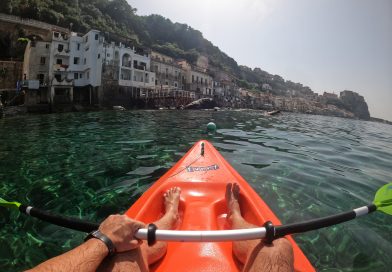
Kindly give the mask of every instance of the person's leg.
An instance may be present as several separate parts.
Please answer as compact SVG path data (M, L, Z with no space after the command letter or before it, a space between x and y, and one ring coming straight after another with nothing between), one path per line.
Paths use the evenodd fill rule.
M243 271L250 272L262 271L281 272L289 272L294 271L294 263L293 250L291 244L286 238L281 238L273 241L272 245L264 245L263 243L259 242L257 246L250 253L246 261Z
M273 245L265 245L261 242L257 240L237 241L233 242L233 252L235 256L244 266L243 271L293 271L293 254L290 242L284 238L274 240ZM226 199L228 211L227 219L233 229L253 228L258 227L248 222L242 217L239 203L240 189L237 184L228 184L226 188Z
M239 192L240 190L238 184L228 184L226 188L226 193L225 195L228 212L227 217L228 222L231 226L232 229L241 229L252 228L259 227L249 223L242 217L240 208L238 200L239 198ZM248 240L244 241L237 241L233 242L233 252L235 256L240 262L244 264L247 258L251 251L255 248L259 241L255 240Z
M178 222L179 218L178 207L179 207L180 195L181 191L179 187L174 187L164 193L163 198L165 209L165 215L154 223L158 229L165 229L167 230L175 228ZM144 242L141 247L144 255L146 258L149 265L154 263L161 259L165 255L167 248L167 242L157 241L157 243L150 247Z
M158 241L154 246L150 247L144 241L139 249L117 254L111 258L104 261L98 270L99 271L137 271L143 272L148 271L149 265L156 262L165 255L167 248L167 243ZM163 195L163 199L165 208L165 213L161 219L153 223L160 229L173 229L178 221L179 217L178 213L178 209L181 191L179 187L175 187L170 189Z

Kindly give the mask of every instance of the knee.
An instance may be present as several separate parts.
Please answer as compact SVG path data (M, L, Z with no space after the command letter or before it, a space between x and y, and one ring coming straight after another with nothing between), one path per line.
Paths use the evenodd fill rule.
M283 253L284 255L289 256L293 255L293 248L291 243L288 239L284 238L281 238L274 240L272 244L275 252Z
M292 250L292 246L291 242L288 239L284 238L281 238L274 240L272 244L273 244L273 246L277 248L288 249Z
M288 239L284 238L283 238L278 239L273 241L273 246L271 251L271 255L278 259L282 261L284 260L289 264L293 262L294 255L293 250L292 244L291 243Z

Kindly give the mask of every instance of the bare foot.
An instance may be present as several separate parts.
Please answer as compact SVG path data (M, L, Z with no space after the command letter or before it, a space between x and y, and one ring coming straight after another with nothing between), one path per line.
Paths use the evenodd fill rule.
M176 219L178 219L178 209L181 191L182 190L178 187L173 187L164 193L164 199L165 213L167 214L171 214Z
M241 216L241 212L238 200L239 200L240 190L240 189L237 183L232 184L230 182L226 187L226 191L225 195L228 212L227 217L228 220L231 221L233 216Z

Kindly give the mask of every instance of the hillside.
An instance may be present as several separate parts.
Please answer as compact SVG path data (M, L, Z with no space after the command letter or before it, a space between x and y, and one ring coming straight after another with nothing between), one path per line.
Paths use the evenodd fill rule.
M70 0L3 0L0 8L0 12L38 20L68 28L74 31L84 33L91 29L97 29L104 32L120 35L139 44L176 58L184 58L193 64L201 54L208 57L211 71L222 70L232 75L239 86L261 91L262 84L267 83L271 86L274 93L284 95L287 90L294 90L299 94L305 95L311 91L309 87L305 87L301 84L288 81L277 75L272 75L258 68L252 69L245 66L239 66L236 61L204 38L201 32L185 24L174 23L170 20L159 15L137 16L135 8L131 7L125 0L92 0L88 1ZM9 42L0 38L0 45L6 48Z

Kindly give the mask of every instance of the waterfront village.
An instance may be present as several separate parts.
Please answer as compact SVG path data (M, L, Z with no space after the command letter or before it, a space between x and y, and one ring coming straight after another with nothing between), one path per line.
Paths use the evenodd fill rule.
M57 112L119 107L130 108L173 108L177 109L190 108L195 105L203 107L203 102L207 101L208 107L223 108L242 108L259 109L268 111L275 110L327 115L352 118L369 119L370 115L363 97L351 91L344 91L339 94L325 92L321 96L308 88L304 91L288 90L278 95L274 92L271 82L285 80L278 76L270 76L266 82L259 84L252 84L251 88L238 87L238 79L228 73L209 67L208 57L200 56L194 64L182 59L175 59L147 48L137 47L129 41L95 30L83 34L72 32L67 29L32 20L1 14L2 25L25 25L24 31L34 35L34 39L29 39L26 45L23 62L11 61L0 61L0 71L8 72L8 76L2 75L0 86L3 104L8 106L22 104L25 112Z

